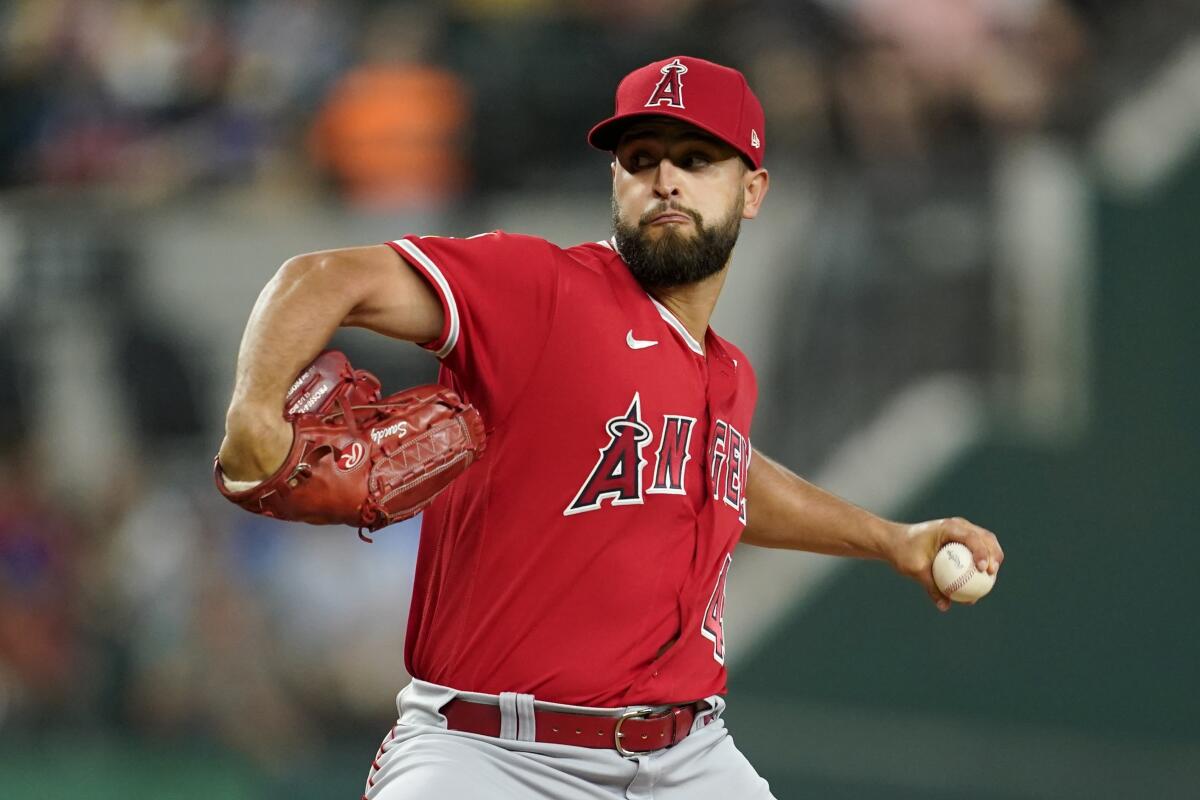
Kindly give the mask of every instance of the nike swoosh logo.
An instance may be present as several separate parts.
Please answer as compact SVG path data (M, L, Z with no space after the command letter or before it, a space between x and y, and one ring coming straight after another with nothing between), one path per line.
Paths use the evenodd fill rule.
M658 341L654 340L640 340L634 338L632 329L630 329L627 334L626 342L629 347L634 350L642 349L654 346L658 344Z

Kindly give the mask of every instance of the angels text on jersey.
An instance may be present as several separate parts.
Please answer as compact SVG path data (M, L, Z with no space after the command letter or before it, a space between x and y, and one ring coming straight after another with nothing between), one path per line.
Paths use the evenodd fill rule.
M612 506L643 504L647 494L687 495L686 467L692 456L692 438L697 426L697 418L681 414L664 414L658 429L656 449L651 448L656 434L642 417L640 393L636 392L624 413L609 419L602 426L609 439L599 450L599 456L574 497L563 511L564 516L599 510L607 498ZM745 487L751 452L750 440L725 420L718 419L713 423L711 436L706 448L712 499L725 504L738 514L739 521L744 525L746 521Z

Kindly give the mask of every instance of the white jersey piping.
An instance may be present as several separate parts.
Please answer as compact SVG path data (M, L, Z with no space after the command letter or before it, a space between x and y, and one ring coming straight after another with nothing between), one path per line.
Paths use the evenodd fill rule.
M658 311L663 320L679 334L693 351L700 355L704 355L703 348L688 331L684 325L674 316L672 312L654 298L653 296L647 295Z
M420 264L434 281L448 311L450 321L448 334L445 342L440 349L435 352L435 356L441 360L452 352L458 341L460 330L460 318L455 297L444 275L438 266L409 239L399 239L392 243L401 248Z

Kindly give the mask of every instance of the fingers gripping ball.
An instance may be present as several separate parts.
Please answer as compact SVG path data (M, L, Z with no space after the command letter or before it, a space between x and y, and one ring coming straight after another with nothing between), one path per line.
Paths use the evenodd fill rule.
M251 512L281 519L319 524L344 524L372 531L418 514L483 452L485 441L483 423L476 409L462 401L453 391L439 385L419 386L379 399L377 378L365 371L352 369L342 354L334 351L322 354L297 380L285 401L283 413L293 426L293 445L283 464L271 477L244 491L231 491L224 481L219 462L215 466L216 486L227 499Z
M971 602L985 596L992 588L995 582L995 575L977 570L972 553L964 544L952 542L942 547L935 556L932 566L933 578L936 585L941 592L955 602Z

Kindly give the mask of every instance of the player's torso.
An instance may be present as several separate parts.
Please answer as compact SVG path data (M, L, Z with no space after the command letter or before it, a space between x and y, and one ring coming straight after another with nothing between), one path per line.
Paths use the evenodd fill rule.
M753 376L748 364L739 364L716 336L709 334L703 344L695 340L671 312L648 295L626 275L599 277L582 269L566 279L559 305L557 333L548 340L541 364L522 399L520 416L545 429L542 451L556 465L547 473L548 489L564 502L553 504L564 519L559 523L565 531L608 527L615 517L645 530L697 516L710 494L727 501L732 523L744 513L742 454L749 451L748 430L754 402Z
M744 491L750 456L749 429L755 398L754 376L743 357L710 332L702 345L691 338L678 320L641 290L627 273L612 274L603 252L588 251L577 267L564 266L554 324L518 401L504 419L496 420L487 455L455 490L487 501L447 510L449 516L470 517L477 540L464 531L452 541L454 569L469 570L470 592L438 598L437 615L453 626L468 618L472 628L456 628L457 652L441 651L439 663L425 665L468 677L482 691L528 691L565 702L602 704L695 698L673 695L690 691L709 693L723 689L723 635L719 622L727 560L746 518ZM474 674L461 657L469 652L481 666Z

